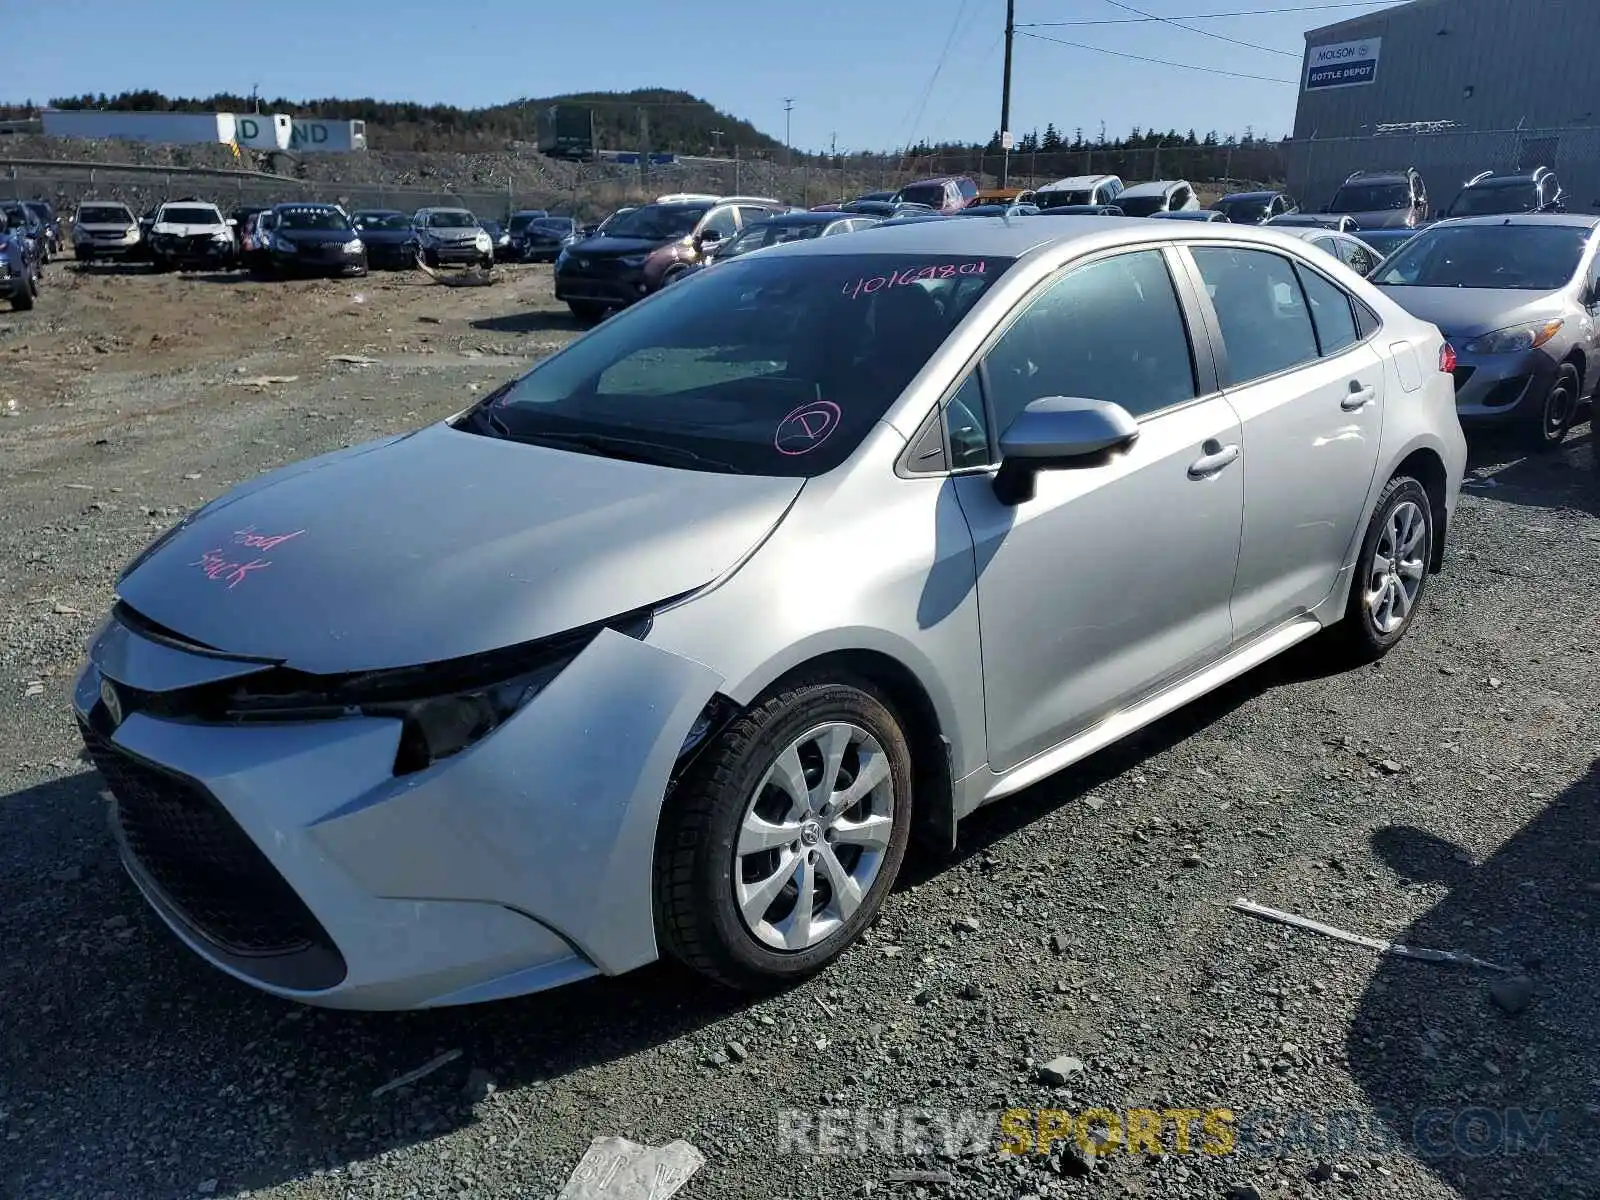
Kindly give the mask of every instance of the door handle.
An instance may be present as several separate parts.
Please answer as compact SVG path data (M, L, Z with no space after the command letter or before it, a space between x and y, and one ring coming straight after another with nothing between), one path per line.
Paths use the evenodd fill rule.
M1346 411L1357 411L1373 401L1376 396L1375 387L1369 386L1362 387L1357 381L1352 381L1347 395L1341 402L1341 408Z
M1190 465L1187 476L1194 480L1203 480L1215 475L1239 458L1241 449L1238 444L1223 445L1213 438L1202 445L1203 456Z

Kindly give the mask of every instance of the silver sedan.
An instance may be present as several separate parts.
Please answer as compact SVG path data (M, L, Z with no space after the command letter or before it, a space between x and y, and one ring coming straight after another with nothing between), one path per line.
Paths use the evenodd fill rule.
M623 312L451 419L275 471L213 501L155 540L128 567L73 693L77 720L112 797L111 817L128 873L178 937L222 971L284 998L347 1008L427 1007L490 1000L632 969L668 953L729 986L769 988L821 970L861 936L892 886L912 835L950 847L962 818L1063 768L1311 637L1352 665L1385 655L1415 621L1450 526L1466 456L1443 339L1336 261L1284 233L1230 225L1061 217L941 220L774 247L702 273Z

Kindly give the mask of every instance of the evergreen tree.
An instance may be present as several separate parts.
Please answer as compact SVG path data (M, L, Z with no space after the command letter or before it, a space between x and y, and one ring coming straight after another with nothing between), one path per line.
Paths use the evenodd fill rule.
M1063 147L1062 138L1053 123L1048 123L1042 139L1041 149L1047 153L1058 153Z

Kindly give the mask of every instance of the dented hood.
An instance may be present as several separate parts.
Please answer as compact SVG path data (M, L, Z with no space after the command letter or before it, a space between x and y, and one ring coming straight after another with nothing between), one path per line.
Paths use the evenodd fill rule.
M183 638L225 653L272 659L312 673L334 673L436 662L538 639L681 595L716 579L760 543L797 496L804 480L700 472L622 461L478 436L442 424L283 468L226 494L194 515L132 563L117 592L137 613Z

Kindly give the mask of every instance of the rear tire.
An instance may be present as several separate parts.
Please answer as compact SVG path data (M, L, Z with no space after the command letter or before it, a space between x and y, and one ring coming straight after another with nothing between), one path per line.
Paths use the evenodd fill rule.
M1525 427L1525 436L1530 450L1539 453L1550 453L1560 448L1575 419L1578 409L1581 384L1576 367L1569 363L1563 363L1558 370L1557 377L1541 402L1536 420Z
M11 306L14 311L29 311L34 308L36 292L36 286L31 278L25 282L21 288L13 293L11 300Z
M1435 530L1431 503L1421 483L1408 476L1396 476L1384 487L1368 525L1352 579L1344 617L1322 634L1331 657L1343 665L1356 666L1378 660L1397 645L1411 626L1425 597L1429 568L1433 557Z
M878 913L903 862L912 823L912 764L907 740L893 711L868 683L816 677L795 682L759 700L718 735L667 802L659 827L655 865L657 923L666 951L687 966L728 987L759 991L795 983L824 969L853 944Z

